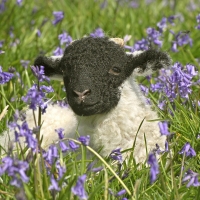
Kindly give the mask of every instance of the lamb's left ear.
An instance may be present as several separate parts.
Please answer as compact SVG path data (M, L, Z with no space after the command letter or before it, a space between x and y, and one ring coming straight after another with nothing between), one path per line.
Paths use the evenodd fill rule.
M128 66L127 66L129 70L128 70L132 75L139 76L145 76L153 73L153 72L162 68L165 68L171 65L171 61L172 63L170 56L165 52L160 51L152 49L148 49L150 50L142 51L137 51L133 53L127 53L127 55L129 58Z
M63 75L62 70L61 72L59 65L60 67L60 63L62 56L53 56L49 57L43 56L38 56L34 62L34 66L44 66L44 71L45 75L49 77L50 79L62 81L63 79Z

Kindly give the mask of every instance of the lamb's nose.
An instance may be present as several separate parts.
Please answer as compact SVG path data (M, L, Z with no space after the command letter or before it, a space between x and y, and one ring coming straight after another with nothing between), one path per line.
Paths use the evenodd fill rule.
M91 92L91 90L89 89L85 90L82 92L78 92L80 91L73 90L75 96L78 97L81 102L84 102L85 97L89 95Z

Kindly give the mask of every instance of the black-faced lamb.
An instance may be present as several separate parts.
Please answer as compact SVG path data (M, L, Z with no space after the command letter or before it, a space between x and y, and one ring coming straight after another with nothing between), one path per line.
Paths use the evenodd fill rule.
M99 38L86 37L75 41L66 48L63 56L51 57L39 56L35 61L34 66L44 66L45 74L53 79L59 79L64 81L69 107L61 107L58 105L49 105L47 111L42 117L43 122L41 130L43 137L43 142L42 146L46 147L58 140L57 134L54 130L58 128L65 128L65 137L76 138L76 130L82 135L90 135L90 146L96 150L103 147L100 153L104 156L109 155L111 151L117 148L127 149L132 148L135 138L136 142L134 150L134 156L137 163L146 160L146 144L148 151L152 150L156 144L163 147L166 138L160 134L157 122L153 122L147 121L158 119L156 112L152 111L151 107L145 103L145 99L141 93L138 85L135 80L135 76L151 74L154 71L170 65L170 58L166 53L152 49L130 53L126 53L121 39ZM31 111L27 111L27 120L30 126L34 127L33 119ZM138 126L142 123L141 127Z

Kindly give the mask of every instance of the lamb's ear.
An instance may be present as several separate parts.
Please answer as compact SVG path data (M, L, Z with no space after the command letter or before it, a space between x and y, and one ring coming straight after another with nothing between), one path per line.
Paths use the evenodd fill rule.
M153 72L162 68L165 68L171 65L171 59L167 53L152 49L144 51L137 51L133 53L127 53L127 55L129 58L128 67L132 74L132 75L137 76L145 76L153 73Z
M49 77L50 79L57 80L61 80L59 81L63 80L63 74L59 67L62 56L55 56L47 57L43 56L39 56L35 59L34 64L34 66L44 66L44 71L45 75Z

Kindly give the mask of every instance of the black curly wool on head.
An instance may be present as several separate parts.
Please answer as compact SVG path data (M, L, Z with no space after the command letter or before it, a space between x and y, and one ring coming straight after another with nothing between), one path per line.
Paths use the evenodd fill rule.
M89 115L101 113L106 112L115 107L119 101L120 95L119 87L126 78L127 77L126 72L125 66L128 60L125 52L123 48L111 41L109 41L109 38L96 38L88 37L74 42L69 46L65 50L63 58L61 59L61 63L60 67L64 74L64 81L66 89L68 101L74 112L79 115Z
M63 78L66 90L68 102L74 112L78 115L88 116L91 115L108 112L117 105L120 99L120 87L124 81L128 78L135 69L137 69L137 73L142 73L148 70L155 70L161 68L170 63L170 59L166 53L155 51L157 50L149 50L139 54L138 56L127 55L124 49L121 45L117 44L106 37L99 38L86 37L75 41L65 49L63 57L55 59L41 56L35 60L35 65L39 66L43 65L45 68L45 74L49 76L57 74L58 75L63 75Z

